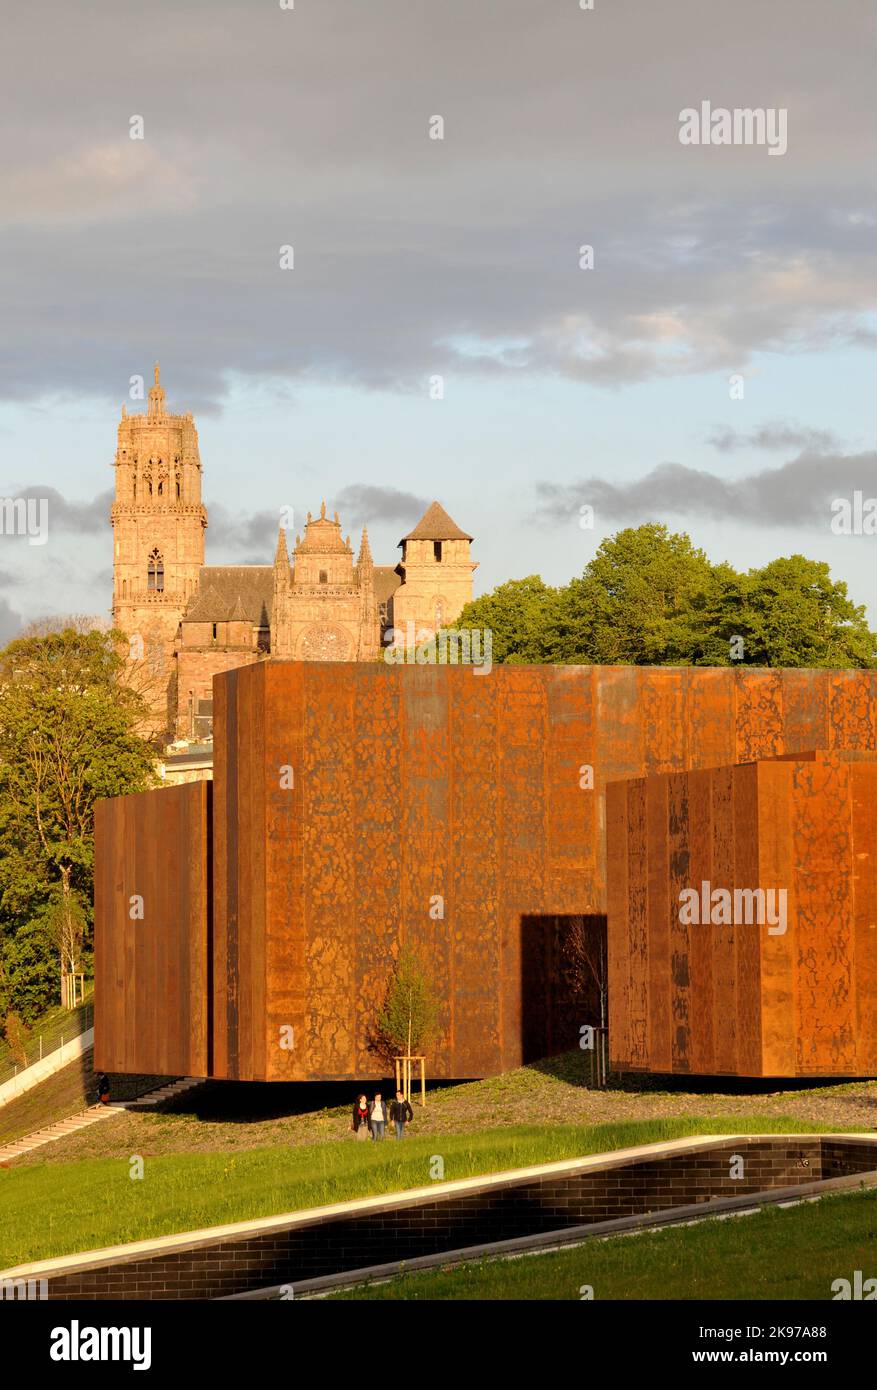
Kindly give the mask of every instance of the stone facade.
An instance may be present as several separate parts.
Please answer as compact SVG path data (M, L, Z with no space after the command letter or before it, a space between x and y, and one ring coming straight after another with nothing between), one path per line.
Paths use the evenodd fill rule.
M204 560L204 534L208 518L201 499L201 467L197 432L190 414L179 416L167 413L157 365L154 384L149 393L147 414L128 415L123 405L115 461L115 498L110 512L114 536L114 579L112 613L114 625L129 637L131 663L142 668L159 728L175 722L177 701L174 654L181 616L198 587Z
M270 645L271 655L280 658L327 661L376 660L380 652L381 624L374 580L374 566L365 528L355 566L349 536L343 541L338 513L329 521L324 503L319 518L313 519L309 512L304 538L297 537L291 566L287 552L285 533L281 527L275 559Z
M130 663L153 708L152 733L192 742L209 736L212 714L212 678L217 674L272 657L309 661L376 661L391 630L422 640L455 621L472 595L471 537L460 529L437 502L433 502L416 527L400 541L403 556L397 565L375 566L364 527L356 561L349 537L343 540L338 515L329 520L324 503L316 519L309 513L303 537L298 535L290 558L285 531L281 527L273 565L205 566L207 513L201 499L202 470L193 416L168 414L157 364L146 415L128 415L124 407L118 432L115 499L110 513L114 534L113 624L128 637Z

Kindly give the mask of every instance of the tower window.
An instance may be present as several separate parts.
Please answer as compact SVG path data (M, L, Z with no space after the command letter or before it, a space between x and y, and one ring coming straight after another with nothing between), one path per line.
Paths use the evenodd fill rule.
M328 576L327 571L323 570L319 570L319 584L326 584L328 581Z
M217 637L217 624L213 622L212 627L212 635L214 642Z
M164 590L164 572L163 559L160 551L156 548L149 554L148 565L147 586L148 590L160 592Z
M441 562L442 558L442 541L433 541L434 559L437 562Z
M180 483L178 480L176 483L176 499L180 501L181 493L181 488Z

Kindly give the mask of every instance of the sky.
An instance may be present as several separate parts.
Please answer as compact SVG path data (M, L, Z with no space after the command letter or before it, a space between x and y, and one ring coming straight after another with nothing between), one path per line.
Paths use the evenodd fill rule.
M877 9L865 0L592 0L376 0L76 0L47 0L9 12L0 57L0 296L0 498L47 499L48 540L39 546L7 524L0 536L0 641L41 615L109 613L112 549L109 515L117 423L133 379L160 363L170 411L194 411L204 468L208 563L271 563L282 507L302 518L325 499L355 538L366 521L376 563L396 563L398 541L434 497L474 539L476 593L534 572L557 584L581 572L604 537L648 519L688 532L711 557L747 569L792 552L827 561L877 627L876 536L833 533L832 500L877 494L873 416L877 305L874 61ZM785 113L788 145L681 143L682 112L755 108Z

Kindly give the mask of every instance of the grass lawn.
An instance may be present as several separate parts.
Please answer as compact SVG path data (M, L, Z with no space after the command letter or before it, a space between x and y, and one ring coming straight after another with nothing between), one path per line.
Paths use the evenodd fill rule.
M590 1127L685 1117L719 1126L723 1133L745 1130L753 1120L767 1130L792 1119L801 1130L865 1130L877 1127L877 1082L820 1085L750 1081L613 1075L607 1090L589 1090L585 1055L578 1050L483 1080L431 1086L425 1110L415 1101L411 1136L428 1137L438 1146L448 1135L503 1128L546 1125ZM109 1121L68 1136L16 1161L16 1166L71 1163L91 1159L126 1160L131 1153L149 1156L246 1150L347 1142L352 1101L360 1086L371 1095L380 1088L385 1095L392 1083L375 1075L356 1084L212 1082L187 1093L161 1114L119 1112ZM93 1100L93 1086L86 1097L78 1065L52 1079L27 1102L25 1097L0 1110L0 1138L15 1137L76 1111ZM110 1077L114 1099L148 1090L150 1078ZM84 1067L91 1073L90 1053Z
M664 1118L623 1124L511 1126L461 1134L410 1136L400 1145L390 1138L381 1145L355 1143L351 1136L342 1142L215 1152L146 1156L143 1180L130 1179L129 1155L76 1162L17 1165L0 1170L0 1269L47 1257L366 1196L392 1192L429 1184L432 1155L442 1156L446 1181L697 1134L760 1132L796 1133L819 1128L794 1118L749 1116L730 1125L716 1116Z
M852 1279L856 1269L866 1278L877 1277L877 1193L868 1192L832 1196L787 1209L767 1208L757 1214L628 1236L589 1240L575 1249L506 1260L480 1261L455 1268L402 1276L387 1283L364 1286L332 1296L344 1300L581 1300L583 1286L591 1286L594 1300L752 1300L831 1299L834 1279Z

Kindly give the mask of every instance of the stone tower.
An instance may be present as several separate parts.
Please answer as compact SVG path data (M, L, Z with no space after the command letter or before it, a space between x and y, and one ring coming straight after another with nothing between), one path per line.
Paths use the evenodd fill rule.
M396 569L403 582L393 595L393 624L397 632L404 634L409 624L414 624L415 634L431 635L443 627L454 623L465 605L473 598L472 576L477 564L470 559L471 536L462 531L438 502L433 501L415 528L400 541L403 555Z
M197 433L191 414L173 415L167 412L157 363L146 414L128 415L123 404L115 462L115 498L111 510L114 544L113 624L129 637L131 661L143 662L158 732L172 727L175 708L174 643L183 611L198 586L200 570L204 563L204 534L208 518L201 500L201 467Z

